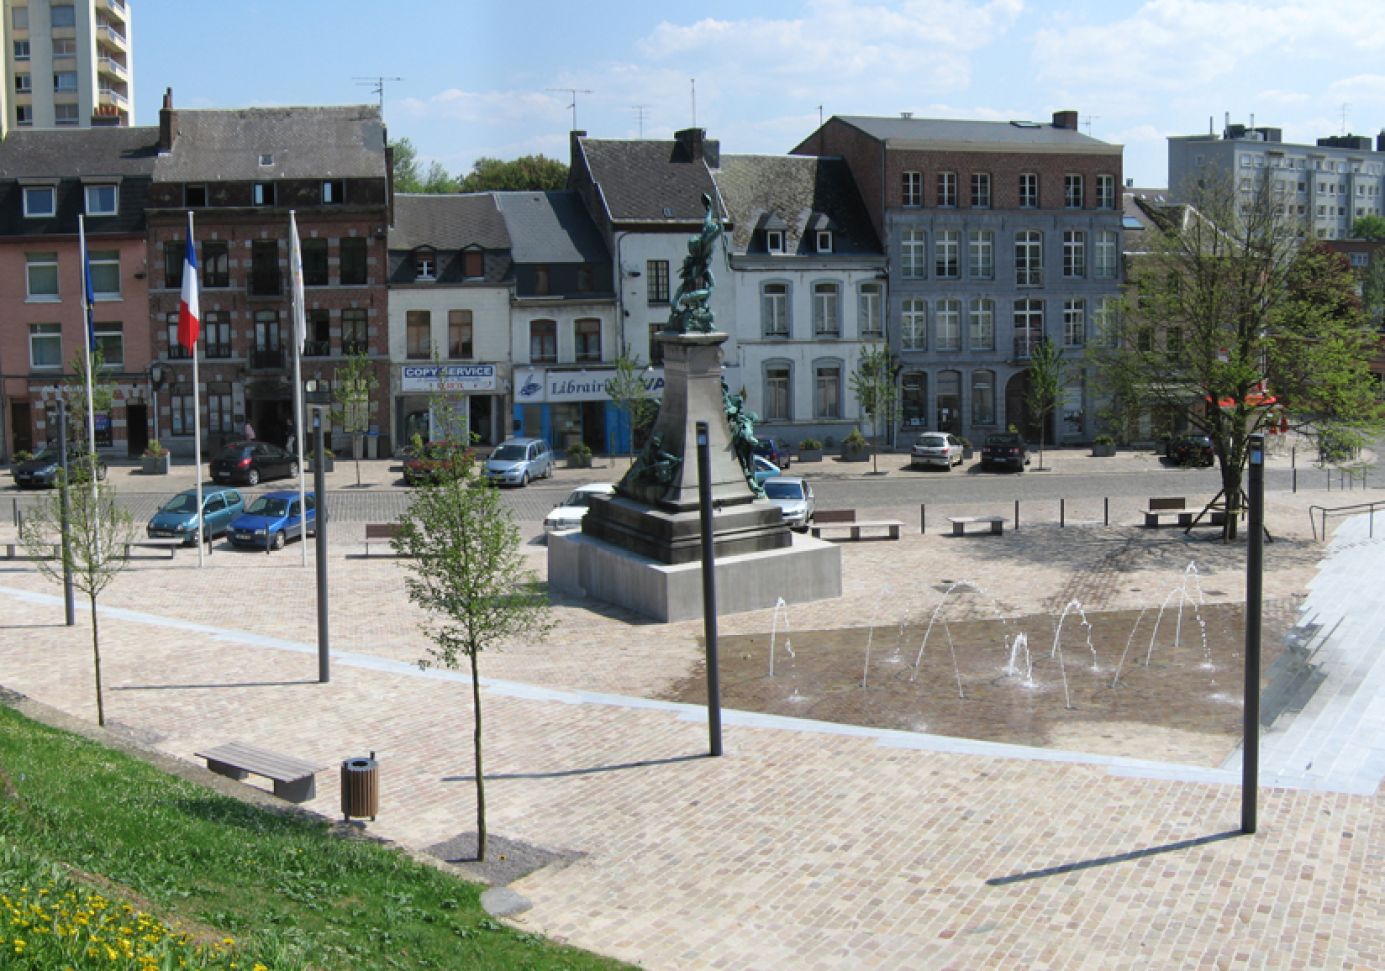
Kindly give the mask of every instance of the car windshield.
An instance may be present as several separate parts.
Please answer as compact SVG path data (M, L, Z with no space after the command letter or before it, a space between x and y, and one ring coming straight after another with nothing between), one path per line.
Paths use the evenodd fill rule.
M32 457L34 461L39 461L56 462L59 457L59 451L57 445L45 445L37 452Z
M798 500L804 498L803 487L801 483L770 479L764 485L766 496L771 499L785 499Z
M986 444L991 445L1001 445L1016 446L1022 444L1022 440L1018 434L1010 433L998 433L987 436Z
M564 501L562 505L572 507L589 507L593 493L583 491L573 491Z
M250 446L239 445L235 446L225 446L218 457L223 459L232 458L239 458L250 453Z
M941 447L947 444L945 436L941 435L921 435L917 440L916 445L924 447Z
M497 447L490 457L494 460L507 461L518 461L524 459L526 455L526 447L522 445L510 444L503 444Z
M171 513L192 513L196 511L196 501L195 496L183 494L174 497L163 506L161 511Z
M288 501L280 498L260 497L248 509L248 514L269 517L280 517L286 515L288 508Z

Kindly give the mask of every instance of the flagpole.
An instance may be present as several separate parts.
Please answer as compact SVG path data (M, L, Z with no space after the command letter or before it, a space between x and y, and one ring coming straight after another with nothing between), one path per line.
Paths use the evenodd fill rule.
M299 474L300 551L302 566L307 567L306 494L306 475L304 459L303 386L301 374L301 347L306 337L306 311L304 305L304 289L301 250L301 246L297 229L295 211L291 209L289 213L290 219L290 266L292 301L294 383L294 418L295 442ZM324 501L324 497L318 496L314 498L319 505Z
M200 568L205 565L204 540L204 497L201 440L200 405L200 383L198 349L199 340L194 339L191 349L194 408L194 455L196 491L198 564ZM190 209L187 214L188 218L188 226L187 247L195 253L193 213ZM194 261L190 267L185 259L184 273L196 274L197 268ZM200 302L196 310L200 327ZM195 278L191 284L195 288L198 282Z
M82 275L82 299L84 332L83 339L83 350L87 412L88 459L93 499L97 500L99 496L97 485L97 457L95 439L94 384L92 372L92 355L94 336L92 300L89 263L85 237L84 215L78 214L80 263Z

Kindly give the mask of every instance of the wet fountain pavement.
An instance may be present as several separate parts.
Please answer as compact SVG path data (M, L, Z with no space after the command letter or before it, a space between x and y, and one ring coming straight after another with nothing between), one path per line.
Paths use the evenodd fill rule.
M1155 726L1129 731L1129 748L1092 755L1060 744L1044 748L727 711L725 758L705 760L706 730L698 708L657 699L698 670L700 623L657 625L579 604L558 605L556 634L544 645L512 645L485 655L491 830L563 860L512 884L534 907L514 920L523 927L657 968L918 968L1385 967L1385 803L1380 788L1381 621L1377 615L1385 547L1347 521L1330 556L1307 537L1306 504L1324 497L1275 495L1264 593L1286 621L1301 598L1324 631L1314 658L1329 674L1302 712L1266 735L1258 835L1220 839L1239 824L1239 762L1169 761L1178 739ZM423 643L395 560L333 555L333 682L315 685L313 578L293 547L272 557L219 551L200 572L192 556L137 562L105 598L107 707L116 732L187 760L199 746L240 739L328 764L376 749L383 774L381 816L368 830L418 849L449 842L471 827L468 687L462 678L415 668ZM851 689L881 695L913 661L929 618L948 587L967 577L986 594L957 597L955 627L1046 613L1051 628L1026 636L1036 680L1048 686L1057 672L1053 626L1072 601L1083 604L1107 686L1122 651L1129 650L1120 682L1134 682L1151 643L1152 616L1195 560L1209 609L1242 600L1244 548L1130 527L1067 529L1031 525L1000 538L929 535L843 545L846 593L839 601L791 606L779 619L777 677L811 655L809 632L852 631ZM83 719L91 718L88 630L62 628L55 591L22 562L0 562L0 684ZM922 664L940 663L937 691L968 714L951 681L958 669L966 692L967 655L957 639L958 665L935 630ZM1060 647L1082 711L1081 673L1091 662L1077 609L1067 611ZM724 637L770 636L773 610L721 618ZM329 773L310 807L335 817L337 794ZM360 523L342 523L338 550L359 553ZM1112 645L1101 640L1103 616L1132 618ZM1168 609L1152 657L1156 671L1174 634ZM1204 648L1185 616L1180 651L1195 658ZM1010 655L1001 633L989 662L1001 680ZM1064 718L1062 694L1049 691L1046 712ZM525 547L541 570L543 546Z

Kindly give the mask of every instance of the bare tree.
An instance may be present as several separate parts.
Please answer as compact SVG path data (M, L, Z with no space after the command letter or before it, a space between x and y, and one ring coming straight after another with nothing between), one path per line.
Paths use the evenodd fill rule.
M66 483L70 499L67 543L63 543L62 481L42 500L26 519L23 538L29 555L34 558L41 574L61 585L65 581L64 570L70 570L73 586L86 595L90 606L93 666L98 725L105 725L99 628L97 604L99 595L128 564L124 556L126 545L134 539L134 527L131 515L117 504L114 487L105 481L91 482L84 468L74 466L72 478ZM51 559L51 551L56 547L61 552L58 559ZM57 474L61 478L66 474L60 469Z
M899 413L901 398L898 377L901 366L884 344L863 348L857 367L849 376L850 387L863 415L870 420L875 447L872 451L872 470L878 472L877 453L880 446L882 433L893 425Z
M1032 418L1037 423L1039 431L1039 470L1044 470L1044 450L1049 416L1056 411L1065 376L1065 366L1062 353L1049 338L1043 338L1032 348L1028 378L1027 404Z
M341 425L346 432L351 435L357 487L361 485L360 460L362 448L361 437L369 429L372 392L378 387L378 379L375 373L375 365L365 353L356 352L348 355L346 363L337 368L333 388L333 398L334 406L331 412L333 422Z
M496 487L474 474L467 462L453 474L415 491L393 546L410 564L405 586L410 599L432 617L426 632L434 644L419 664L425 668L435 663L454 671L466 664L471 674L477 819L477 860L485 860L487 836L482 738L482 714L478 656L485 648L509 637L543 637L550 627L546 596L535 573L528 569L520 551L521 537Z

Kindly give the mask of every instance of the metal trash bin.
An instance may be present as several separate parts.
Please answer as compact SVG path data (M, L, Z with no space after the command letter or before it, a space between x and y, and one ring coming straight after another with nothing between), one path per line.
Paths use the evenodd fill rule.
M379 794L379 779L378 764L373 750L368 758L360 757L346 759L341 764L340 790L341 794L341 811L346 819L367 817L374 821L378 812Z

